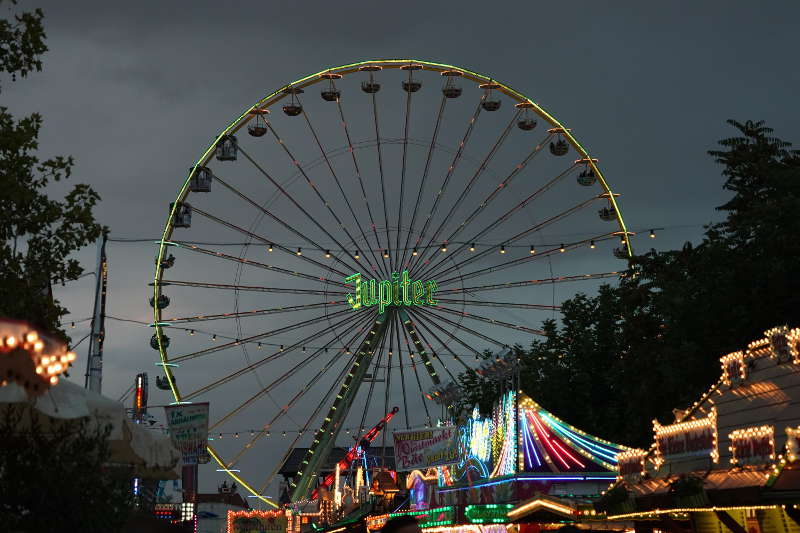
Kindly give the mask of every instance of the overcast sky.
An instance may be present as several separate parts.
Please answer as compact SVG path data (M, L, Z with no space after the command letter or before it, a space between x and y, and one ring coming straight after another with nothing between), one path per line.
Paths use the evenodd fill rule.
M718 170L706 153L721 138L733 133L724 120L766 120L780 138L797 142L800 125L796 104L800 75L796 67L798 2L642 2L281 2L24 2L20 7L42 6L50 50L44 57L44 71L16 83L4 82L2 103L18 116L35 110L43 114L42 154L71 154L77 160L72 181L90 183L104 199L95 212L114 238L156 238L162 231L168 205L175 197L188 169L218 132L255 101L284 84L327 67L373 58L416 58L447 63L485 73L525 93L565 124L599 162L612 188L621 194L622 213L632 231L664 227L655 241L641 237L633 241L634 247L667 249L700 237L703 224L719 217L713 210L726 199ZM110 243L109 316L149 321L148 282L152 279L154 245ZM155 374L155 353L147 346L152 329L110 320L107 326L104 394L119 398L140 370ZM67 321L91 316L93 278L85 278L55 292L73 313ZM79 254L88 272L94 269L95 248ZM84 342L73 378L83 383ZM88 331L88 321L70 331L76 341ZM203 478L207 489L220 480L212 470ZM154 403L167 402L167 395L152 388ZM586 263L579 268L595 273L605 266ZM560 300L578 288L560 289Z

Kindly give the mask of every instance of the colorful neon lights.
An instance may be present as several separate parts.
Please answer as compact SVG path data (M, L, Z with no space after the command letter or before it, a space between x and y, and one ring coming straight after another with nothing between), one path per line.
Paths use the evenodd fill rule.
M508 521L507 514L514 506L513 504L489 504L485 505L467 505L465 509L465 518L471 523L505 523Z
M515 473L516 469L517 449L517 420L516 391L510 391L505 393L494 410L493 417L494 433L492 437L494 468L489 477L499 477Z
M410 280L408 271L404 269L401 273L393 272L390 280L362 279L362 273L356 273L344 279L345 283L355 285L355 295L347 293L346 297L348 304L355 310L365 307L378 306L379 313L383 313L386 307L415 306L434 306L438 304L434 298L434 294L438 287L436 281L430 280L424 282L420 280Z

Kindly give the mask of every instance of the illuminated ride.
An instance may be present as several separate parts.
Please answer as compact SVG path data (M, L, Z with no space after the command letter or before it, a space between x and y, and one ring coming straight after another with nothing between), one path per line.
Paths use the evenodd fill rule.
M327 69L283 86L253 104L220 131L180 183L159 242L151 303L154 313L152 347L160 352L158 388L170 390L176 402L211 401L209 454L246 489L272 504L264 494L282 461L273 450L278 437L281 452L305 444L309 451L289 489L293 502L308 498L329 452L339 440L364 433L365 421L382 418L395 402L402 405L392 429L430 426L448 417L445 382L454 382L460 372L471 372L492 353L501 354L542 334L537 325L557 311L556 284L581 281L591 283L618 275L616 261L631 256L630 238L614 194L595 160L567 128L528 97L493 78L455 66L416 60L372 60Z

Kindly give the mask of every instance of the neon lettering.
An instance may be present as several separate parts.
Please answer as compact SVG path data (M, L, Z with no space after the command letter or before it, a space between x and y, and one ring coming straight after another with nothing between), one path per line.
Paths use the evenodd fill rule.
M347 303L355 310L365 307L378 306L379 313L383 313L387 307L416 306L436 306L438 303L434 296L438 288L436 281L432 280L410 280L409 271L405 270L400 273L393 272L390 280L365 279L361 273L356 273L344 279L345 283L354 285L354 292L346 295Z

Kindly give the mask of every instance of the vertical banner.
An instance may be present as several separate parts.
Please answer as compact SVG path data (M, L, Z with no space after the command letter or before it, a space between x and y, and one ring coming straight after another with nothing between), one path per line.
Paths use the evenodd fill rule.
M421 430L394 432L394 442L395 464L397 471L406 471L450 464L458 462L459 458L459 452L456 426L446 426Z
M165 411L172 444L181 452L184 464L208 463L210 459L207 450L209 415L209 402L165 406Z

